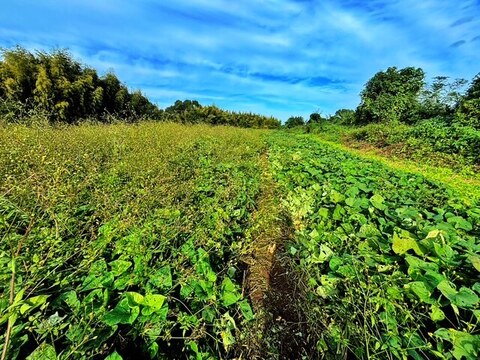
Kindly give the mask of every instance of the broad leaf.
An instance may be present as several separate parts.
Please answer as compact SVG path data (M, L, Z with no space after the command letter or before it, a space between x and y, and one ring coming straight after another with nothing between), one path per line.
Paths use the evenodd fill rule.
M253 312L247 300L244 300L239 302L239 306L242 314L247 321L249 321L253 319L254 317Z
M414 252L418 255L424 254L423 253L415 239L406 237L400 238L395 232L393 236L393 241L392 248L395 253L400 255L404 254L409 250L414 250Z
M376 208L380 210L385 210L386 208L386 206L384 204L385 199L380 195L378 194L374 194L370 199L370 203Z
M147 316L152 314L161 310L165 300L165 296L158 294L146 294L143 303L144 308L142 310L142 315L143 315Z
M44 343L43 343L34 350L26 359L27 360L55 360L57 359L57 355L54 347L51 345Z
M123 360L122 356L120 356L116 351L106 357L105 360Z
M222 282L221 292L221 296L222 300L224 306L230 306L236 303L240 299L240 295L237 290L237 288L229 278L225 278Z
M445 319L445 315L443 311L440 308L440 307L436 305L432 305L431 308L430 316L431 320L435 322L444 320Z
M431 298L431 293L429 289L427 287L424 282L418 281L417 282L413 282L406 285L404 286L409 289L423 302L428 303L426 304L431 304L434 302Z
M107 325L112 326L119 324L131 324L135 321L139 314L140 310L138 306L130 307L127 299L123 299L118 303L114 309L105 314L104 321Z
M461 308L470 308L474 306L479 303L479 298L475 293L475 292L468 288L464 287L463 286L455 296L454 300L452 302L456 305Z
M120 276L132 266L132 264L130 261L120 260L116 260L109 263L111 267L112 274L116 277Z

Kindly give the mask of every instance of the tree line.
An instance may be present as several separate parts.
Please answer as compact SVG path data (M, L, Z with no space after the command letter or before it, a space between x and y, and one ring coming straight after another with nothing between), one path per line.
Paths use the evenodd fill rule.
M278 128L282 125L279 120L273 117L269 117L252 113L227 111L219 108L213 105L203 106L196 101L187 100L183 101L178 100L171 106L167 107L164 111L163 118L168 121L172 121L192 124L205 122L214 125L227 125L248 128L267 128L271 129Z
M55 50L49 53L41 51L32 53L20 47L9 50L3 50L0 65L0 83L1 115L13 121L36 114L44 117L51 122L75 123L82 119L94 118L103 121L107 121L109 116L115 116L130 121L145 117L157 119L161 113L157 106L153 104L139 91L130 92L126 86L118 79L116 75L110 72L100 77L94 69L83 66L72 58L69 52L65 50Z
M2 49L0 61L0 116L3 122L28 122L34 117L44 119L50 123L78 123L86 119L102 122L110 122L114 119L129 122L133 122L145 119L163 121L171 121L187 123L206 123L218 125L265 128L276 128L281 125L277 119L250 113L241 113L222 110L214 106L202 106L196 101L187 100L183 101L178 100L175 104L163 110L153 103L139 90L131 91L117 77L112 71L100 76L95 69L83 65L74 59L67 50L58 49L50 52L39 51L31 52L19 46L12 49Z
M311 118L317 114L312 114L307 122L300 116L291 116L284 125L288 127L294 127L318 123L325 121L347 125L365 125L373 123L407 124L414 125L427 120L435 119L443 124L465 126L480 130L480 73L475 76L470 83L464 79L457 79L451 80L445 76L436 76L429 85L425 79L425 74L422 68L408 67L401 69L392 66L386 70L376 73L366 84L360 94L361 102L355 110L345 109L338 110L333 116Z

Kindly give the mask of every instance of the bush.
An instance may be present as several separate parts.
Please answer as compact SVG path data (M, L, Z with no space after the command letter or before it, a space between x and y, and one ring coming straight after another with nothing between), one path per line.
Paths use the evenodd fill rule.
M450 126L443 118L435 118L421 122L415 126L384 124L372 124L356 129L349 134L353 139L366 142L380 148L396 145L402 145L411 153L415 152L420 153L424 156L432 152L454 155L458 155L465 159L469 164L480 164L480 131L472 127L463 125L455 122Z

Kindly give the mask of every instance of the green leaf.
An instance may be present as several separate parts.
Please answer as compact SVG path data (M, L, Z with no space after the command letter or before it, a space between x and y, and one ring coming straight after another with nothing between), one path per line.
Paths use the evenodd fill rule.
M345 213L345 211L341 205L337 204L333 212L332 217L333 219L338 221L342 220Z
M346 205L350 207L354 207L356 200L355 198L347 198L345 201Z
M144 296L136 292L126 292L126 294L125 294L128 301L128 305L131 307L139 306L139 305L143 304L144 300Z
M186 282L181 285L180 294L180 296L184 299L188 298L193 292L195 288L197 285L197 280L196 282L193 278L189 278L184 281Z
M430 316L431 320L435 322L444 320L445 319L445 315L443 311L440 308L440 307L436 305L432 305L431 308Z
M311 259L313 263L323 263L329 260L334 253L327 245L323 244L322 243L319 247L319 252L318 254L314 254Z
M445 244L442 245L437 243L434 243L434 249L436 254L439 259L448 263L455 256L455 252L453 250L449 245Z
M75 311L76 310L80 309L81 304L79 300L78 299L77 293L74 291L72 290L68 292L63 294L61 296L63 300L70 308L70 309Z
M378 236L381 236L381 232L372 224L363 224L360 228L358 234L359 237L364 238L370 239L370 238Z
M387 207L384 204L384 200L385 200L381 195L377 194L375 194L370 198L370 202L373 206L379 210L383 210Z
M480 341L478 336L470 334L466 332L460 331L453 329L449 329L451 340L453 347L452 353L455 359L459 360L463 359L472 360L477 360L479 355L480 347Z
M158 353L159 347L158 343L156 342L154 342L150 344L148 348L148 352L151 359L154 359Z
M170 266L168 265L161 268L151 277L150 281L152 285L159 289L166 290L170 290L173 285L171 270Z
M204 255L200 255L203 253L199 251L199 257L201 260L197 262L196 267L197 265L197 272L210 282L214 283L217 279L216 273L213 270L209 262L208 256Z
M290 246L289 251L289 252L292 256L296 256L295 255L298 251L294 246Z
M195 342L191 341L187 344L189 344L190 348L194 353L198 355L199 353L198 345Z
M329 262L329 266L331 270L336 271L342 264L343 266L343 259L340 257L336 256L332 256L332 257Z
M336 273L343 275L345 278L349 279L353 279L357 277L358 276L356 270L354 266L350 264L344 264L346 265L342 265L337 268Z
M472 287L473 290L480 294L480 282L476 282Z
M240 294L238 294L237 288L235 284L228 278L224 278L222 282L221 291L221 295L222 301L224 306L230 306L236 303L237 303L240 298Z
M464 287L463 286L455 296L454 300L452 302L456 305L461 308L470 308L474 306L479 303L479 298L475 293L475 292L468 288Z
M438 272L439 268L437 264L429 262L427 262L419 258L407 254L406 256L405 254L405 259L409 265L408 273L410 275L420 270L423 271L427 271Z
M214 320L216 316L216 313L214 309L209 306L208 306L202 310L202 318L206 320L207 322L212 323Z
M439 236L443 236L443 231L435 229L430 231L425 239L437 238Z
M82 291L86 291L94 289L103 287L102 285L103 277L100 276L96 274L89 274L84 280L82 284Z
M116 277L120 276L132 266L132 264L130 261L120 260L116 260L109 263L111 267L112 274Z
M123 360L123 359L116 351L106 357L105 360Z
M443 328L439 328L441 329L436 330L433 335L436 337L446 341L451 341L451 337L449 332L448 329Z
M415 239L406 237L401 238L395 233L394 232L393 239L392 250L397 254L401 255L406 253L409 250L414 250L414 252L418 255L424 254L423 253Z
M337 191L336 190L332 190L331 195L331 199L333 203L337 204L345 200L345 196Z
M470 260L475 269L480 272L480 257L476 255L474 255L470 257Z
M142 315L143 315L147 316L152 314L161 310L165 300L165 296L158 294L146 294L143 303L144 308L142 310Z
M254 317L253 312L247 300L244 300L239 302L239 306L242 314L247 321L249 321L253 320Z
M347 195L352 198L353 198L360 193L358 192L360 192L358 188L354 186L350 186L345 193Z
M448 299L452 302L454 301L456 294L457 296L457 292L446 279L438 284L437 289Z
M156 312L156 316L157 315L159 319L164 320L166 320L168 315L169 309L168 302L164 302L163 306L162 307L159 311Z
M24 301L24 303L20 308L20 312L22 315L31 310L45 303L48 298L48 295L37 295L39 296L32 297Z
M139 314L140 310L138 306L130 307L127 299L123 299L118 303L114 309L106 313L103 320L107 325L112 326L119 324L131 324L135 321Z
M227 350L235 343L235 339L231 332L231 330L227 328L219 334L221 334L222 341L225 348L225 350Z
M322 218L328 218L329 216L329 210L330 209L326 208L323 207L318 210L318 216Z
M448 223L453 223L456 229L462 229L466 231L471 231L473 228L472 224L468 221L463 218L464 217L458 216L451 216L453 217L449 217L447 220Z
M35 349L26 359L27 360L55 360L57 359L57 355L54 347L51 345L44 343L43 343Z
M431 294L430 290L427 287L424 282L418 281L405 285L406 288L411 290L421 301L426 303L431 305L434 301L430 298Z
M480 310L474 310L472 311L477 320L477 322L480 322Z

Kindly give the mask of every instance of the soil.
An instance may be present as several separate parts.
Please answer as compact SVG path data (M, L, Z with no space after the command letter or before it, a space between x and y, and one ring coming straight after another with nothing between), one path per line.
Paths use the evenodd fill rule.
M254 227L251 234L253 246L251 257L245 261L250 266L246 284L256 316L256 320L244 344L240 345L242 349L238 358L245 359L310 359L315 358L314 351L315 347L309 340L305 317L298 303L302 296L299 279L295 279L294 273L290 271L287 258L283 257L285 244L289 242L293 235L293 225L290 219L282 213L277 194L275 184L267 168L268 160L265 154L261 159L264 175L264 186L257 201L258 207L253 217Z

